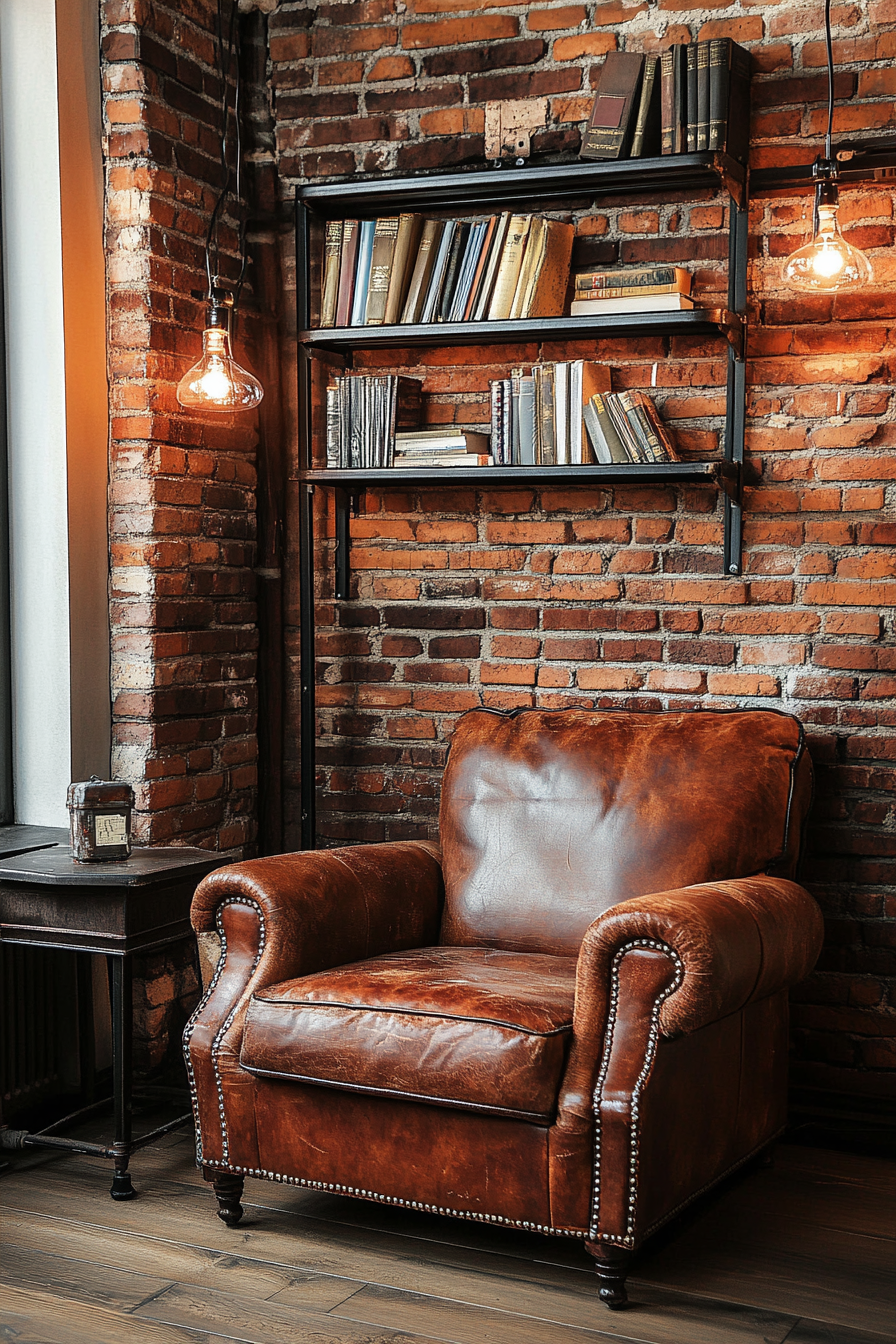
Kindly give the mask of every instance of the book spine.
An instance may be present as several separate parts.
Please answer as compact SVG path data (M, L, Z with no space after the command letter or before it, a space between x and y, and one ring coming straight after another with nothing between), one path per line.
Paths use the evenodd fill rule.
M420 216L409 214L401 214L399 220L385 309L384 320L385 325L391 325L399 322L410 281L422 222Z
M584 290L577 290L574 295L574 301L598 304L605 300L621 298L635 298L647 295L668 294L678 294L682 292L679 284L668 284L646 285L611 288L590 291Z
M604 438L607 444L611 463L622 463L634 460L626 445L626 441L621 438L616 427L615 421L610 413L609 399L612 394L602 394L596 393L591 397L591 402L595 409Z
M661 460L677 462L680 458L674 438L669 428L662 419L654 401L644 393L634 391L631 395L634 403L638 406L652 428L661 447L662 455Z
M350 321L352 326L363 325L365 319L375 221L365 220L360 223L354 294Z
M339 388L334 384L326 388L326 464L328 468L340 468L340 421Z
M481 321L487 317L494 289L494 283L502 254L507 231L512 217L509 212L504 212L498 219L490 243L488 256L478 295L473 311L473 321Z
M730 82L731 39L727 38L710 40L708 69L709 85L709 115L707 141L707 150L722 150L725 145L728 116L729 88Z
M745 163L749 154L750 90L751 58L750 52L733 42L730 62L728 102L723 147L730 156Z
M501 465L511 465L512 423L512 387L510 378L502 379L502 416L501 439Z
M331 328L335 325L342 243L343 224L342 220L331 220L326 223L320 322L321 328Z
M673 138L674 142L673 153L684 153L687 148L687 88L686 45L680 44L672 48L673 54L674 83Z
M668 456L651 420L645 411L643 404L630 393L623 392L619 394L620 404L639 441L644 445L649 460L655 462L668 461Z
M521 432L520 417L520 381L522 373L522 369L513 369L511 372L510 385L511 390L510 443L509 461L511 465L517 466L521 464L520 447Z
M645 286L673 286L685 292L690 286L691 273L679 267L660 266L652 268L643 268L627 271L622 269L606 272L581 272L576 274L574 284L577 297L584 297L597 291L625 288L639 288Z
M492 380L490 387L491 393L491 447L496 463L500 463L501 459L502 404L503 384L501 380Z
M536 217L531 220L509 315L511 320L522 318L525 314L527 301L531 298L531 288L536 267L546 239L545 228L546 222L542 217Z
M662 155L672 154L674 150L674 67L673 56L674 48L669 47L661 54L661 151Z
M446 221L444 225L419 319L421 324L429 324L435 320L443 285L450 252L458 227L457 221Z
M585 406L583 411L586 434L592 450L593 456L598 463L607 465L611 464L613 460L594 406L590 400Z
M544 220L543 225L542 242L534 265L530 284L522 306L522 316L529 318L559 316L563 314L569 279L570 266L575 230L572 224L554 220Z
M555 432L554 389L554 365L545 363L542 367L541 437L542 441L542 465L557 465Z
M488 313L489 320L501 320L509 318L518 279L532 216L518 216L511 217L495 279L493 293Z
M460 267L470 233L470 225L466 223L455 224L445 272L445 277L438 307L438 320L443 322L448 320L450 314L455 292L459 278Z
M651 113L653 107L659 68L659 59L652 57L646 57L640 99L630 154L630 158L641 157L645 152L645 146Z
M652 460L648 453L646 446L635 432L619 401L619 394L609 394L605 399L606 408L629 460L636 462L648 462Z
M520 400L519 404L520 424L520 466L535 465L536 428L535 423L535 379L531 376L522 376L520 380Z
M336 317L336 327L344 327L349 326L354 292L354 283L359 231L359 220L344 220L343 227L339 282Z
M491 216L487 222L466 306L461 320L472 320L474 311L479 299L481 289L488 264L488 257L498 220L498 216Z
M692 43L686 47L686 75L687 97L686 134L686 144L687 152L697 152L697 115L698 83L697 66L698 44Z
M400 320L402 324L418 324L435 256L435 248L441 235L441 223L435 220L426 220L423 226L418 250L407 295Z
M709 111L709 41L702 41L697 44L697 121L696 150L705 151L708 147Z
M644 66L644 57L637 53L615 51L608 53L602 68L593 106L580 151L580 156L589 159L618 159L625 156L632 137Z
M386 306L399 222L398 217L387 217L376 220L373 240L365 319L366 325L382 325L385 318Z

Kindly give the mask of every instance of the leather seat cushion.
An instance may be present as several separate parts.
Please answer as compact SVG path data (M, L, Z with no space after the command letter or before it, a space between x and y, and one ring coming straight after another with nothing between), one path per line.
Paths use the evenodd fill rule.
M241 1054L241 1065L256 1074L515 1117L546 1125L553 1117L572 1024L576 962L569 957L441 946L385 955L277 984L252 999L247 1014Z

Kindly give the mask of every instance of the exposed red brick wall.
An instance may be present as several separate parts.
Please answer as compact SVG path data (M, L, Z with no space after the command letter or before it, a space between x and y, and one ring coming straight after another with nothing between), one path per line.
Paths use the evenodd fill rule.
M806 723L818 772L818 796L804 874L828 915L828 938L819 970L797 994L795 1079L807 1085L880 1097L896 1093L896 791L893 484L896 407L893 401L893 192L882 187L843 193L848 237L871 251L878 279L873 292L839 300L796 298L780 289L780 260L806 231L808 197L757 201L753 204L748 448L762 481L748 495L744 578L721 578L722 519L718 498L707 489L434 491L368 493L354 528L355 598L338 606L332 601L331 554L322 556L319 620L320 831L324 844L433 834L441 766L457 713L474 705L770 706L794 712ZM810 160L824 124L822 3L501 4L454 0L350 0L346 3L282 4L270 20L270 55L284 200L300 178L389 169L408 171L482 160L485 100L546 95L552 120L534 148L575 153L600 55L615 46L653 50L675 40L730 34L755 56L753 165ZM426 378L432 420L484 421L488 379L519 363L578 355L610 361L622 386L655 387L690 453L716 453L724 356L718 342L652 341L554 347L389 354ZM896 117L896 11L888 0L834 6L839 135L892 130ZM587 227L628 261L662 254L695 265L701 282L710 283L718 265L722 201L646 198L599 210Z
M106 224L111 400L110 505L114 770L137 787L137 833L142 842L180 842L224 849L251 845L256 831L257 778L254 569L256 424L253 415L186 414L175 401L175 384L200 352L203 306L190 291L205 289L203 243L219 177L218 146L220 91L213 45L214 0L162 3L151 0L107 0L101 5L107 200ZM234 220L226 216L221 236L226 276L236 273Z

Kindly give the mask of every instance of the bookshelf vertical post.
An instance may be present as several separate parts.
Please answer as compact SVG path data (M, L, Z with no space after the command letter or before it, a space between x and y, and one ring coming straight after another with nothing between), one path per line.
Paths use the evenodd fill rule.
M729 343L727 354L727 398L724 443L724 459L738 468L733 488L723 493L724 524L724 574L732 576L742 573L743 498L743 475L746 399L746 326L744 322L739 350ZM748 254L748 205L745 189L742 202L738 202L732 194L729 198L729 234L728 307L731 312L744 314L746 305Z

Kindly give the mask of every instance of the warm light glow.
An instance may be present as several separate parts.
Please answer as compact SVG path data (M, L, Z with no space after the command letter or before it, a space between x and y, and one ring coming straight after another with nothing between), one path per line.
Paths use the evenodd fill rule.
M873 280L873 270L865 254L850 245L841 234L837 217L838 205L834 203L818 205L818 229L811 242L793 253L785 263L784 278L793 288L805 292L831 293L868 284Z
M232 359L227 331L220 327L209 327L203 331L203 351L201 359L184 375L177 387L176 394L178 402L185 407L222 411L249 409L259 405L264 391L256 378Z

